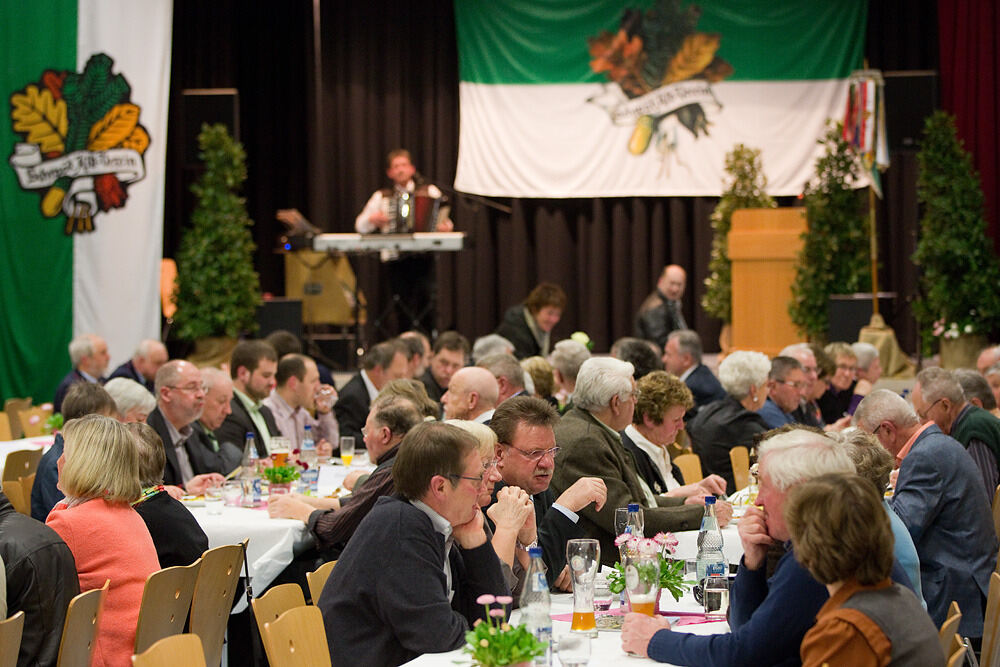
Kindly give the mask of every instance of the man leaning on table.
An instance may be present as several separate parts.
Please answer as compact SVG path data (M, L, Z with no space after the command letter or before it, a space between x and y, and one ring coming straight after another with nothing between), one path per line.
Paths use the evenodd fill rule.
M463 645L466 631L486 612L475 600L480 594L510 594L496 553L487 539L477 499L485 471L474 437L454 426L433 422L420 424L409 431L400 446L392 472L398 496L381 497L359 527L337 562L318 602L324 621L333 666L376 665L399 665L419 655L453 650Z
M731 591L729 617L730 633L707 636L671 632L666 618L629 614L623 627L622 642L624 651L679 665L695 665L699 667L717 667L737 665L800 665L799 648L804 635L815 622L816 614L829 597L826 588L813 578L796 560L782 512L786 496L793 485L830 473L854 473L854 466L845 447L822 434L804 429L794 429L772 437L761 444L759 450L760 481L758 503L763 507L750 507L738 526L744 553ZM771 576L767 576L768 553L772 546L785 543L785 548ZM909 585L908 579L895 561L892 580Z

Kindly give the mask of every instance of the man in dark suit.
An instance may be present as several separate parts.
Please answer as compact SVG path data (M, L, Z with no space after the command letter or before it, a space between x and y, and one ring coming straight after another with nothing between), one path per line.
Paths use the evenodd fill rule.
M205 393L200 370L190 362L179 360L166 362L158 371L155 380L157 408L151 412L146 421L157 433L163 442L166 461L163 478L165 484L181 487L190 494L200 494L210 485L224 483L222 472L230 472L219 452L214 451L210 442L202 429L196 425L204 407Z
M161 366L168 361L168 355L166 347L159 341L151 339L145 339L140 342L132 358L121 365L112 372L108 379L121 377L133 380L146 387L150 392L154 391L155 386L154 382L156 373Z
M718 379L702 362L702 348L700 338L696 332L686 329L671 332L664 347L663 360L666 370L680 378L691 390L694 400L694 408L685 416L688 421L701 407L725 397L726 393Z
M234 394L231 404L231 412L214 432L219 442L237 443L242 449L247 432L254 432L258 455L262 458L269 456L271 436L281 436L270 409L260 403L268 396L276 384L277 354L273 346L262 340L249 340L238 343L231 354L230 373L232 379Z
M951 602L956 600L963 613L957 632L976 639L983 630L984 612L990 580L997 559L997 539L993 526L989 499L983 486L980 473L972 458L959 442L944 434L933 421L924 422L904 399L890 390L876 390L863 399L853 417L863 431L873 434L896 459L899 470L891 505L912 536L920 560L921 586L928 612L937 627L944 623Z
M360 447L364 441L362 430L369 413L371 403L385 384L392 380L405 377L408 369L408 347L397 339L392 339L373 346L364 357L361 370L339 389L337 403L333 406L341 436L354 436L355 446Z
M440 334L435 340L428 367L425 373L419 378L424 384L430 399L439 402L447 389L452 375L467 364L470 351L470 345L468 339L454 331L447 331Z
M686 273L682 267L674 264L665 267L654 290L641 304L636 317L636 337L653 341L662 349L666 343L668 334L674 330L687 329L687 325L681 310L681 301L686 285Z
M531 495L534 504L537 535L536 541L541 547L550 583L567 589L569 581L565 554L567 540L585 536L577 512L593 503L597 510L603 507L606 499L606 487L602 480L592 477L584 477L576 480L557 498L549 486L553 474L555 454L557 449L554 429L559 422L558 412L546 401L534 397L519 396L508 399L498 406L489 425L497 434L497 468L503 480L495 485L493 503L502 486L517 486ZM526 549L531 546L522 544L519 548Z
M107 380L104 376L110 358L107 345L103 338L94 334L83 334L76 337L69 343L68 350L73 368L61 381L56 390L53 401L54 412L61 412L62 402L70 386L78 382L86 382L102 384Z

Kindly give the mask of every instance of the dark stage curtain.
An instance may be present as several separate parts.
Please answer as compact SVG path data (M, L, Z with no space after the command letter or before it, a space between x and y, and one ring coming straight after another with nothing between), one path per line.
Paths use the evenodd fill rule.
M322 79L318 92L310 87L313 68L312 3L302 0L281 3L175 0L173 93L188 87L233 86L240 88L242 137L250 155L250 176L246 194L258 244L257 265L265 291L283 294L282 258L272 253L280 228L273 218L276 208L296 206L324 231L348 231L370 193L386 184L384 160L388 150L402 146L410 149L423 175L446 188L453 180L458 148L458 71L452 2L438 0L422 3L383 0L355 3L322 0L319 44ZM578 329L588 332L602 352L618 337L632 333L634 313L664 264L674 261L688 270L689 284L684 303L685 318L701 333L707 351L717 350L719 322L704 315L699 307L710 249L709 217L715 198L645 198L497 201L514 209L509 216L453 195L455 228L469 233L471 249L438 258L439 327L454 327L472 337L492 331L506 308L520 301L541 280L557 281L569 294L569 305L554 335L559 339ZM912 155L895 160L885 179L886 199L879 207L884 289L900 292L899 312L886 314L905 349L914 350L913 324L908 321L906 299L912 291L915 277L910 260L917 220ZM870 65L887 69L937 69L935 1L871 3L868 33ZM382 310L384 289L376 258L352 260L373 315ZM167 253L174 247L184 218L175 182L168 188Z

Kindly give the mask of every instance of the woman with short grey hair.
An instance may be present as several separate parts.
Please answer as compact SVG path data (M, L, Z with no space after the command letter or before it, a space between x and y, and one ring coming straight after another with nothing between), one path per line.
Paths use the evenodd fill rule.
M156 408L156 400L146 388L135 381L127 378L118 377L111 379L103 387L114 400L121 419L124 423L139 422L144 422L149 414Z

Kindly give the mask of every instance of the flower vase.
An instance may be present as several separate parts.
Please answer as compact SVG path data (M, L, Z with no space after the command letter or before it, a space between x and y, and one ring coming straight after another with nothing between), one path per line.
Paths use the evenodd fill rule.
M270 483L270 495L278 495L287 494L291 493L292 482L286 483Z
M962 334L955 338L941 337L940 342L940 366L945 369L968 368L976 368L976 364L980 351L987 346L987 340L984 336L976 334Z

